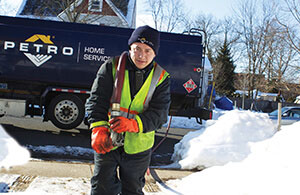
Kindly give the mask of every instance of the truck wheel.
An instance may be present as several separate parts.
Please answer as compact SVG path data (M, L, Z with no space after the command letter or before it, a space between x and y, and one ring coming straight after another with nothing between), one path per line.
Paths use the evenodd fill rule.
M74 95L69 95L63 94L57 96L53 99L51 101L48 108L48 116L52 123L57 127L63 129L72 129L80 125L84 117L84 105L82 101L78 96Z

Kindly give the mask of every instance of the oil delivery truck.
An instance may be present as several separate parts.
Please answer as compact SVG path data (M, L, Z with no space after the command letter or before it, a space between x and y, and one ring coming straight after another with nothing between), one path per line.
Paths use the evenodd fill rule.
M41 116L45 122L49 120L57 127L63 129L72 129L81 124L85 117L84 105L97 72L102 63L113 56L117 56L128 49L127 41L133 29L82 24L12 17L0 16L0 116ZM210 95L206 93L210 73L204 68L203 35L192 35L161 32L161 44L159 53L155 60L171 74L171 103L169 115L176 116L195 117L198 122L211 118L211 111L204 106L208 104L205 97Z

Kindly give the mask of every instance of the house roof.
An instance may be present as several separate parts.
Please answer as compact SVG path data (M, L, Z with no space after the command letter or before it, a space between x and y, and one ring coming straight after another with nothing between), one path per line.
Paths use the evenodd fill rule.
M23 5L18 12L19 17L20 16L26 16L47 17L55 17L60 13L64 11L62 6L59 4L63 2L61 1L45 0L23 0L24 7ZM129 27L134 26L135 26L135 16L136 4L136 0L102 0L105 1L122 21L127 23ZM71 0L71 2L75 2L75 0Z
M128 6L127 6L129 2L129 0L109 0L124 14L122 15L126 16L128 11Z
M136 0L110 0L122 13L125 17L125 18L129 24L130 24L135 21L136 2ZM130 26L132 26L131 24Z
M121 18L125 21L127 22L128 26L135 26L135 17L136 4L136 0L105 0L111 7L114 12ZM134 24L132 24L133 22Z

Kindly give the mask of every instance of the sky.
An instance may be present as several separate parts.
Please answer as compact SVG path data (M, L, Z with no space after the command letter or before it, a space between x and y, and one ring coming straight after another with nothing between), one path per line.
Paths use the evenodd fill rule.
M192 14L196 14L200 12L204 13L205 14L211 14L217 17L217 18L221 18L225 16L230 15L232 10L232 6L237 0L189 0L185 0L183 1L186 7L186 9L191 10ZM144 12L145 10L144 6L145 7L147 0L137 0L137 13L139 14Z
M230 16L232 12L232 8L234 5L238 0L185 0L183 1L184 3L186 8L192 15L196 15L199 13L206 14L210 14L214 16L219 19L221 19L227 16ZM137 0L137 26L146 25L144 24L152 25L152 22L150 22L151 16L150 16L145 12L145 8L147 4L147 0Z
M157 184L162 192L152 193L144 193L147 195L176 195L180 194L187 195L194 194L217 195L263 195L267 194L278 195L287 194L292 195L296 195L300 194L300 189L298 184L300 173L300 159L299 155L300 141L300 122L289 125L283 126L279 132L275 131L276 127L272 123L267 114L247 111L236 110L228 111L214 110L214 120L206 121L203 126L197 125L194 119L190 119L179 117L173 117L171 127L183 128L181 127L196 129L187 134L174 146L173 163L169 165L161 166L155 168L165 168L194 169L206 167L204 170L195 172L181 179L168 180L165 185ZM89 181L90 178L57 178L37 177L24 192L17 193L22 195L26 194L88 194L90 190ZM21 149L24 154L24 148L20 146L0 128L0 148L9 148L9 150L0 150L0 165L6 167L15 166L14 162L25 163L29 160L28 155L19 156ZM18 175L0 174L0 192L7 192L7 186L11 185L18 177ZM55 146L45 146L45 148L50 153L56 150ZM72 148L67 147L66 151L71 152ZM91 152L83 148L82 152ZM5 160L9 157L15 161ZM77 146L76 151L80 152L80 150Z
M184 2L188 10L189 9L194 14L201 12L205 14L211 14L216 17L220 19L223 17L228 16L231 14L231 10L232 5L238 0L186 0L182 1Z

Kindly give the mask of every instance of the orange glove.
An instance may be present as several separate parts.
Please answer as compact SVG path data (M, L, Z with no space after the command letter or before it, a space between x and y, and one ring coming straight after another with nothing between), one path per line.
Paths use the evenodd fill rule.
M139 131L138 124L136 120L134 119L130 119L120 116L121 117L116 117L110 120L109 123L111 124L110 128L114 131L118 133L127 132L125 131L129 132L138 133Z
M108 152L113 148L112 141L110 137L109 129L108 128L104 126L99 126L101 127L96 127L92 129L91 141L91 145L94 150L98 153L104 154Z

